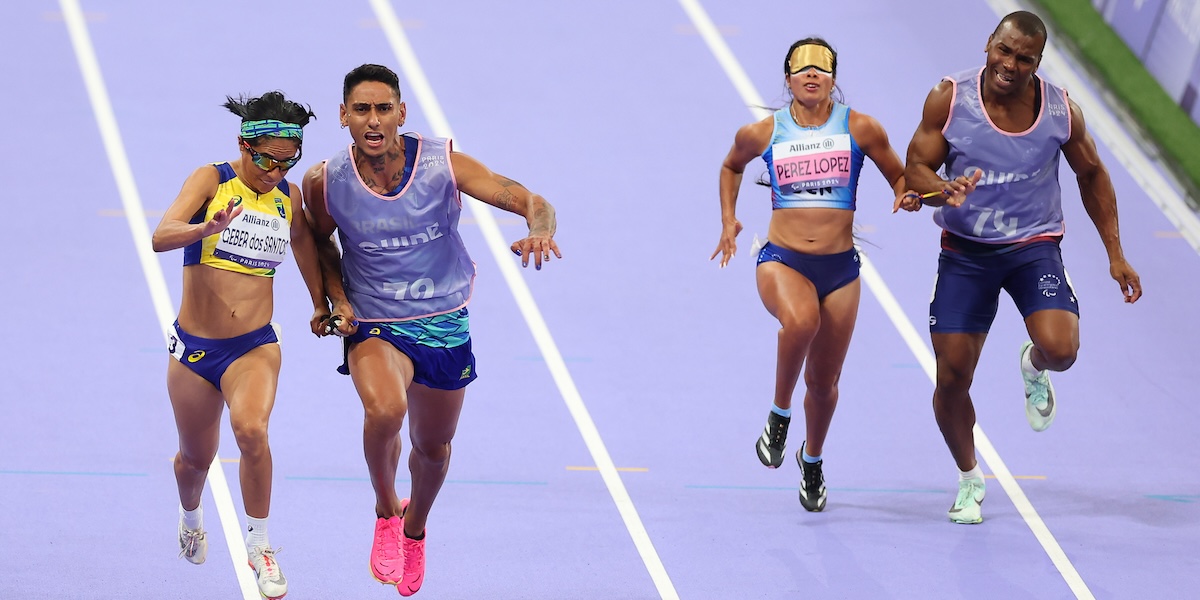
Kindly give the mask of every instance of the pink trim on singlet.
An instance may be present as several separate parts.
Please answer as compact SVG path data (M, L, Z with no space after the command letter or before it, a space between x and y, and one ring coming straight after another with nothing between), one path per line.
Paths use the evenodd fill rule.
M403 322L447 314L465 308L469 303L473 295L473 291L475 275L472 275L468 293L465 301L456 307L446 310L400 319L367 319L359 318L358 321L365 323L384 323ZM474 260L471 264L475 265Z
M1068 142L1071 138L1072 130L1072 121L1070 109L1070 103L1067 91L1065 88L1061 88L1064 101L1067 111L1067 138Z
M1003 242L1003 244L1009 244L1022 243L1036 240L1039 238L1049 238L1065 236L1065 219L1061 224L1059 231L1049 232L1042 232L1035 235L1007 242Z
M958 91L957 87L957 83L952 77L944 77L943 80L948 81L952 84L952 91L947 118L941 130L943 137L945 137L945 134L950 124L952 119Z
M462 206L461 194L458 190L457 185L457 179L454 170L451 156L452 152L452 138L446 138L446 145L445 149L447 166L451 179L452 184L455 190L455 196L460 210Z
M380 194L371 189L369 185L363 180L354 162L353 143L348 146L349 159L352 167L357 179L364 189L379 199L386 201L393 201L401 197L412 183L415 177L410 176L408 180L400 191L392 195L386 195ZM416 137L418 146L416 152L417 162L419 162L423 140L419 133L411 133L411 135ZM413 165L414 173L417 165Z
M1005 131L997 126L992 120L986 109L983 105L982 96L982 91L983 83L980 79L984 69L981 69L980 74L976 78L976 84L979 91L979 99L982 111L987 121L997 133L1010 137L1022 137L1036 130L1046 112L1047 97L1046 92L1046 83L1044 79L1040 78L1038 80L1041 90L1041 95L1042 101L1038 111L1037 117L1032 125L1024 131L1014 133Z
M328 160L321 161L321 170L322 190L320 202L320 208L326 215L330 215L328 208L326 197L326 191L328 188L328 177L327 172ZM332 221L332 216L329 217Z

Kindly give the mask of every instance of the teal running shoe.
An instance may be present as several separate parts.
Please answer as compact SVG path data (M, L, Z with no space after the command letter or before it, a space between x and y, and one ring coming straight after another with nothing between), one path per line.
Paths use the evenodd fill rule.
M954 504L947 514L951 521L961 524L977 524L982 522L981 504L986 494L986 487L983 478L975 479L959 480L959 490Z
M1042 371L1032 376L1026 373L1023 366L1026 353L1030 352L1033 344L1030 340L1023 344L1020 354L1021 372L1024 384L1026 401L1025 410L1028 422L1034 431L1041 432L1048 428L1055 418L1056 410L1055 392L1050 380L1048 371Z

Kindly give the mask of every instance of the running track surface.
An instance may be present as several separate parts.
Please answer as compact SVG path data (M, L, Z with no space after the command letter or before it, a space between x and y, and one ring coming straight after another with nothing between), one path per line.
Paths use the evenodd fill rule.
M957 476L929 409L933 383L878 297L865 287L857 328L841 384L841 402L825 452L830 505L819 515L797 505L797 468L762 469L752 451L772 396L776 327L754 289L752 239L765 237L770 205L751 164L740 201L741 249L727 270L708 261L719 232L716 173L736 129L755 118L682 5L673 1L391 3L438 104L416 98L413 71L401 73L410 129L428 134L449 125L460 148L546 197L557 207L563 260L519 273L565 367L554 376L557 354L538 344L476 218L465 212L462 230L479 268L471 319L481 378L470 387L449 477L430 520L427 579L419 598L1159 598L1200 596L1197 374L1199 256L1133 176L1105 143L1100 147L1117 187L1124 249L1143 279L1147 295L1133 308L1123 304L1064 162L1065 258L1082 306L1082 351L1075 367L1053 379L1062 403L1053 429L1035 435L1025 422L1016 359L1024 327L1005 299L972 388L980 424L1030 504L1024 517L996 478L990 479L982 526L956 526L945 519ZM3 131L10 258L0 262L9 331L0 348L0 598L241 598L243 593L211 488L204 495L209 561L198 568L176 558L176 494L170 462L178 444L166 393L162 330L62 5L39 1L10 3L0 37ZM123 150L150 230L194 167L235 157L236 119L219 106L226 96L281 89L319 115L306 130L305 166L332 154L350 140L336 125L342 74L365 61L402 68L387 34L390 14L369 2L158 3L82 1L81 10ZM294 599L387 598L396 592L371 580L367 566L374 505L361 450L361 408L348 379L335 374L339 345L307 334L307 295L291 262L277 276L276 320L284 329L284 366L270 433L275 466L271 532ZM781 59L792 40L822 34L839 49L839 85L850 105L881 120L902 155L927 92L940 76L982 63L984 43L1008 2L928 0L920 11L880 0L819 3L709 0L701 5L765 104L783 105ZM895 314L927 348L926 309L936 264L938 230L927 213L893 215L883 178L868 163L860 189L857 219L862 246L898 305ZM629 499L622 514L564 397L577 392ZM179 303L181 254L152 257L167 282L169 318ZM237 447L226 424L220 454L238 518ZM504 240L522 237L522 220L492 211ZM1030 522L1044 523L1050 544L1036 536ZM1105 107L1083 105L1092 124Z

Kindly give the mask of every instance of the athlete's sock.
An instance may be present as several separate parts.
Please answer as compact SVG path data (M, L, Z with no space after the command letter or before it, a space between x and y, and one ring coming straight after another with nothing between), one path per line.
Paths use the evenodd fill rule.
M984 474L978 463L970 471L959 471L959 480L962 481L970 479L978 479L982 480L984 478Z
M814 464L822 460L822 456L820 455L814 457L809 455L807 451L807 446L801 453L802 460L806 463L810 464Z
M778 406L774 404L772 404L771 412L786 418L790 418L792 414L792 409L790 408L785 409Z
M267 518L255 518L247 515L247 531L246 544L247 550L257 547L270 548L268 537Z
M1035 376L1041 373L1042 371L1035 368L1032 363L1032 354L1033 346L1031 345L1022 356L1021 361L1021 367L1024 374L1031 376Z
M425 531L423 531L417 536L411 536L406 533L404 534L406 538L411 539L417 541L423 540L425 537Z
M185 528L192 530L197 530L202 528L203 519L202 512L202 506L198 505L196 509L190 511L184 509L180 504L179 511Z

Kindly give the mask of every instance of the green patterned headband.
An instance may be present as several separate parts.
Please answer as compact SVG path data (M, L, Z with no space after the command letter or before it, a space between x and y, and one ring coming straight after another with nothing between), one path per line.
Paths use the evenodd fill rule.
M264 136L284 138L294 138L302 141L303 135L302 126L275 120L258 120L254 121L244 121L241 125L241 138L250 139Z

